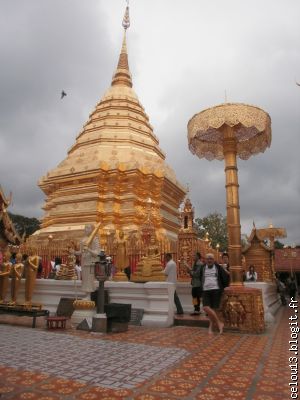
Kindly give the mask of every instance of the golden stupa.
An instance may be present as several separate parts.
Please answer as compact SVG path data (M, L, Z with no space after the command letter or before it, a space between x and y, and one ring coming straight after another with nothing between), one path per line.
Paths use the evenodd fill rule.
M178 208L185 195L185 189L177 180L174 172L165 161L165 155L160 148L158 139L154 133L148 117L135 92L132 88L132 81L128 63L126 40L126 31L129 26L129 8L127 7L123 21L124 37L116 71L113 76L111 85L90 115L89 119L77 137L75 143L68 152L67 157L57 166L40 179L39 186L47 196L44 207L45 213L42 222L42 228L31 238L42 242L50 235L54 238L81 238L85 224L102 222L100 232L102 239L108 231L121 230L125 232L139 230L145 220L147 199L152 198L152 217L158 237L165 235L170 239L177 239L177 233L180 225Z

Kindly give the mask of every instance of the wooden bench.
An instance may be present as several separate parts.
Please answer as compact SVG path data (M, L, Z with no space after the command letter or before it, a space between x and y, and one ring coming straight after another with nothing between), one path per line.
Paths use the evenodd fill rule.
M49 311L40 309L28 308L20 306L15 306L3 305L4 304L0 305L0 314L10 314L20 316L25 316L32 317L33 319L32 324L32 328L36 328L36 318L39 317L43 317L41 316L48 317L49 315Z

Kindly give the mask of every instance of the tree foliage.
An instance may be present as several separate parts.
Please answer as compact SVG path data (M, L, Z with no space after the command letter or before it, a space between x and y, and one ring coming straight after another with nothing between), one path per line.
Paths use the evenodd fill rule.
M203 218L197 218L195 221L195 226L198 231L198 236L203 239L205 239L207 231L212 246L214 249L218 243L220 247L220 251L227 250L228 241L227 236L227 227L226 218L221 213L215 212L209 214Z
M275 249L280 249L284 248L284 244L278 240L275 240L274 245Z
M36 218L31 218L20 215L9 213L9 217L10 217L18 233L22 236L25 231L26 233L26 237L32 235L36 230L40 229L40 221Z

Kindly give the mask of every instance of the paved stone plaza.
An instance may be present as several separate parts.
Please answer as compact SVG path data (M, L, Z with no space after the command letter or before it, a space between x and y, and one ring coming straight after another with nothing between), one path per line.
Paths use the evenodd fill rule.
M50 400L136 399L143 400L170 399L238 400L276 400L290 398L288 383L290 379L288 365L288 343L290 332L288 326L289 309L279 311L276 325L264 335L242 335L231 333L215 334L210 338L205 328L185 327L178 327L162 329L131 328L128 332L102 336L68 330L64 332L49 332L43 329L33 329L22 326L13 326L7 323L0 325L0 387L1 399L10 400L15 399Z

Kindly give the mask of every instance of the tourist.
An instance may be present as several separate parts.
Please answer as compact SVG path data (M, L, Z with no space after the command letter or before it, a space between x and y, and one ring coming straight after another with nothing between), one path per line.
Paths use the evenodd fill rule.
M202 263L201 260L201 254L198 252L195 254L193 266L192 268L189 267L186 262L184 262L185 268L186 266L188 272L191 277L192 293L192 299L194 308L194 312L190 315L199 315L200 313L200 307L202 294L201 287L201 283L200 276Z
M176 292L177 274L177 269L176 264L172 258L172 255L168 252L165 256L166 265L164 271L165 276L166 274L166 281L169 282L174 283L175 287L174 297L174 301L176 306L177 312L177 314L183 314L183 309L179 298Z
M54 268L53 266L51 277L55 279L55 278L61 267L62 259L59 257L55 257Z
M201 268L201 275L200 277L201 281L202 293L203 309L206 313L209 319L209 326L208 333L212 334L214 324L218 327L220 334L223 332L224 323L219 319L216 313L220 306L221 297L224 289L228 284L228 275L220 265L215 262L213 254L209 253L206 256L206 260L205 264Z
M256 282L257 280L257 273L255 271L254 265L250 265L249 267L249 271L247 271L246 276L246 281L251 282Z
M278 275L276 272L275 279L276 277L277 292L279 293L281 302L284 307L285 305L286 307L287 303L285 295L286 291L286 287L284 283L280 280Z
M129 281L130 281L131 273L131 268L130 266L126 266L128 267L124 268L124 272L128 280Z
M230 276L230 271L229 256L227 252L223 252L222 257L222 263L221 265L224 269L226 273Z
M288 290L290 298L290 300L296 300L297 287L295 278L296 277L292 276L288 283Z
M243 267L242 274L243 282L247 281L246 280L246 273L244 268Z
M16 252L13 252L11 255L10 261L12 264L13 266L16 262Z
M39 257L39 262L37 271L37 275L36 277L37 279L41 279L43 276L43 268L42 257Z
M77 276L77 280L81 280L82 278L81 273L82 271L79 258L77 256L76 258L75 267L75 271Z

